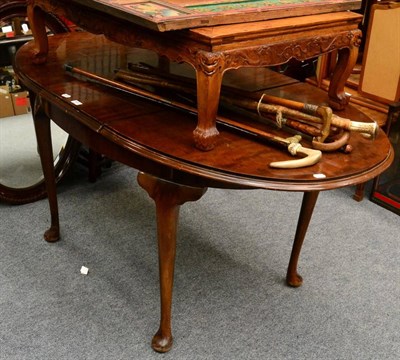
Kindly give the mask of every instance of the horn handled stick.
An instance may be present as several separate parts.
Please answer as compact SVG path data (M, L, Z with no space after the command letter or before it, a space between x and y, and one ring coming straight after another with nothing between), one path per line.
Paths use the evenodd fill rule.
M326 152L341 151L345 153L349 153L353 150L352 146L348 143L350 136L350 132L347 130L340 129L337 133L331 134L329 142L321 142L317 140L321 133L320 127L318 129L319 124L314 125L310 125L303 122L282 118L282 127L285 131L297 134L300 132L306 136L312 144L312 148ZM243 114L247 118L253 119L259 122L277 127L277 123L272 114L261 117L247 110L237 106L233 106L235 113Z
M270 166L276 168L299 168L313 165L319 161L322 155L321 151L313 149L305 148L299 143L301 136L297 135L287 139L267 132L218 115L216 121L221 124L242 132L250 134L259 138L285 147L289 152L293 156L297 155L304 156L304 158L293 160L274 162L270 163ZM116 90L122 91L142 96L167 105L187 111L193 114L197 114L197 109L188 105L174 101L171 101L148 91L105 78L76 67L66 64L64 67L67 72L80 75L95 82L112 88Z
M233 104L255 111L270 113L279 113L293 118L297 120L319 124L323 124L324 120L316 116L300 112L300 111L291 109L281 105L274 105L266 104L261 102L259 103L245 99L235 98L236 99L224 98L224 101L229 101ZM332 113L331 120L331 125L350 131L358 132L366 134L372 138L375 138L378 132L379 128L376 122L369 123L353 121L349 119L340 117Z
M353 131L362 133L370 135L373 138L375 138L379 129L379 127L376 122L359 122L355 121L332 114L332 125L349 131ZM292 100L285 99L267 94L263 94L262 100L265 100L271 103L280 105L304 112L311 115L317 115L324 116L324 112L326 107L307 104ZM320 120L309 118L314 122L320 122ZM250 94L250 96L255 97Z
M166 79L159 77L155 78L154 76L146 74L138 73L132 74L126 71L118 70L115 74L115 79L120 79L131 84L139 83L149 85L156 87L167 88L171 90L175 90L178 92L183 92L192 95L196 96L196 90L192 87L187 84L180 84L176 81L172 82ZM321 130L315 126L291 119L284 119L284 125L292 129L306 134L315 137L319 137L321 134ZM260 119L265 119L272 123L276 123L275 121L267 117L257 118ZM229 100L229 105L233 105L237 109L244 109L241 107L235 106L233 102ZM221 102L224 103L228 103L228 101L224 101L225 98L222 95Z
M229 95L228 101L232 102L234 96L236 102L240 102L242 107L256 111L274 113L278 111L285 115L297 120L319 124L323 124L322 137L318 139L321 143L326 138L328 129L331 125L345 130L363 133L374 139L379 131L379 127L376 122L358 122L332 114L330 107L306 104L293 100L286 99L266 94L262 94L262 100L260 101L259 95L252 94L247 92L229 87L224 87L224 92ZM188 92L193 94L194 88L190 89L194 83L191 79L177 75L168 75L168 77L161 74L155 75L148 71L142 72L132 67L130 71L118 70L116 76L125 80L137 81L151 83L155 86L173 86L177 90ZM267 101L275 105L263 103L263 100Z
M330 127L330 122L332 113L329 108L319 107L321 115L324 111L325 121L323 125L324 120L319 121L320 119L304 113L289 108L261 103L260 105L263 110L268 109L270 114L275 114L282 109L285 113L300 117L304 120L312 120L307 123L290 119L282 119L282 124L290 128L312 136L314 139L312 142L313 148L321 151L330 152L342 149L346 152L351 152L351 147L347 143L349 139L349 135L348 131L344 131L342 136L338 139L332 142L326 143L323 142L329 133L329 129L326 126ZM173 77L173 81L167 77L156 76L153 74L138 72L128 72L123 70L119 70L115 72L115 77L129 83L139 83L168 89L195 95L196 91L190 83L189 79L185 81L181 80L180 76L178 80ZM228 97L224 95L220 96L221 102L242 110L255 110L256 102L238 96L239 92L235 90L231 92L232 97ZM283 102L298 108L304 104L289 100L277 98ZM308 123L313 121L324 128L320 129ZM264 119L270 122L277 123L273 120L269 120L266 116L260 117L259 115L258 120Z

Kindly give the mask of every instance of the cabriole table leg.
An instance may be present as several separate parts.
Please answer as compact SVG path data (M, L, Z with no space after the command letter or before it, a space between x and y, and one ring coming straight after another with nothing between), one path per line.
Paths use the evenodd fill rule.
M356 37L353 44L348 48L343 48L338 51L338 60L333 73L329 87L328 93L329 99L329 104L333 109L338 110L342 110L349 103L349 99L345 92L345 88L346 82L351 74L355 65L356 65L359 49L360 42L360 38Z
M198 188L181 185L163 180L144 173L138 173L138 182L141 187L146 190L150 197L155 201L157 218L157 231L159 255L160 292L161 302L161 316L159 329L152 339L152 348L158 352L168 352L172 346L173 340L171 326L171 316L172 296L176 243L176 236L180 205L188 201L195 201L201 198L206 191L206 188Z
M45 14L43 10L39 7L35 5L34 0L27 0L27 12L29 23L31 27L34 38L36 50L34 54L32 54L33 63L37 64L41 64L45 63L47 59L48 49L48 41L46 29L45 18Z
M40 97L36 95L35 99L33 116L36 135L40 158L44 175L51 216L51 225L44 235L44 239L49 242L54 242L60 239L59 221L58 206L56 188L56 183L51 136L50 119L45 113L42 106L42 102Z
M312 215L319 193L319 191L313 191L309 192L305 192L303 198L301 209L299 217L294 241L293 245L290 259L288 267L286 280L287 284L292 287L298 287L302 285L303 281L302 277L298 274L297 269L298 261L303 242L311 219Z
M212 150L215 145L216 139L219 133L216 127L216 119L219 103L223 72L223 62L222 55L200 51L199 52L196 59L197 63L195 66L196 70L197 88L197 98L198 120L197 126L193 133L195 145L199 149L205 151Z

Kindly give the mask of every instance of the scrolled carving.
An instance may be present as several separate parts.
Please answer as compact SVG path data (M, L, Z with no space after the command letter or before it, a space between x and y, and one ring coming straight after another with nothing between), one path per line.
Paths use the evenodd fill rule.
M354 32L350 32L348 35L350 42L353 46L360 47L360 46L362 42L362 35L361 31L357 31L356 33Z
M225 59L224 54L220 52L214 53L200 50L196 53L195 62L196 69L197 69L209 76L211 76L218 72L220 72L224 69Z
M286 62L293 58L300 60L304 60L345 47L359 46L361 32L358 30L344 32L330 36L321 36L293 41L277 43L232 50L224 53L225 59L225 68L236 68L244 66L268 66L281 64Z

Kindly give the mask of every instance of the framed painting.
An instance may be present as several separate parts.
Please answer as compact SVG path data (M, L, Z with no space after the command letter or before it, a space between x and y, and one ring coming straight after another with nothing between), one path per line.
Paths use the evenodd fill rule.
M211 26L290 17L360 9L362 0L72 0L86 7L108 13L114 16L157 31L168 31L189 28Z

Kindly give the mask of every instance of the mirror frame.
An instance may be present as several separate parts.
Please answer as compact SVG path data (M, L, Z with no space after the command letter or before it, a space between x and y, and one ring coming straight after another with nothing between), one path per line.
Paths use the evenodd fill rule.
M30 186L22 188L15 188L4 185L0 183L0 201L4 201L11 204L26 204L46 197L46 189L44 179ZM55 166L55 174L57 182L61 180L65 175L73 162L77 156L81 144L69 136L63 150L58 154ZM17 17L27 17L27 9L26 0L13 0L0 4L0 21L7 21ZM53 14L46 14L46 25L53 33L63 33L71 31L64 22Z

